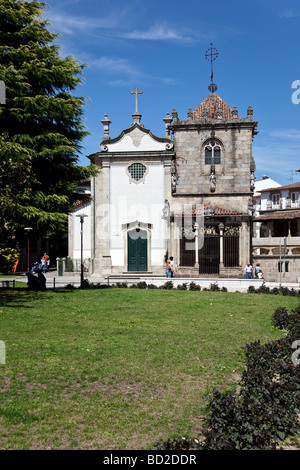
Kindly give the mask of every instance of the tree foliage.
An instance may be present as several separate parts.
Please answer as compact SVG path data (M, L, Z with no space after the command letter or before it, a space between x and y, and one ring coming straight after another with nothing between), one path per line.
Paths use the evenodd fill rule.
M0 107L0 198L0 231L0 244L16 244L24 227L29 224L40 237L66 230L68 210L78 198L76 188L81 181L95 172L94 166L83 167L78 164L83 139L88 133L84 123L83 109L86 98L72 96L81 83L84 66L71 56L64 58L60 57L60 48L55 43L59 36L48 29L49 23L41 18L47 4L35 1L0 0L0 79L6 83L6 104Z

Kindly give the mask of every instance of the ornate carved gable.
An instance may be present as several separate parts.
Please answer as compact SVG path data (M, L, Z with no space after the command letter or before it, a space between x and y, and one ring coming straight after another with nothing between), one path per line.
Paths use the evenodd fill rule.
M235 114L235 109L231 109L229 105L224 102L217 94L213 93L208 95L206 99L193 111L193 120L212 119L216 119L221 116L224 119L233 119L234 117L239 118L237 111Z

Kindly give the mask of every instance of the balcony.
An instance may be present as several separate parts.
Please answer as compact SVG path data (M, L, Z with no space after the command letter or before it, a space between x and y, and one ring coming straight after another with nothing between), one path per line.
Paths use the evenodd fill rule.
M260 255L271 255L275 256L280 254L280 240L281 242L281 254L284 254L284 237L273 237L269 237L257 238L253 238L252 241L253 253L256 254L258 253L254 253L258 250L260 251ZM300 255L300 236L291 237L293 236L287 236L286 239L286 246L287 250L286 254L287 256L292 255Z

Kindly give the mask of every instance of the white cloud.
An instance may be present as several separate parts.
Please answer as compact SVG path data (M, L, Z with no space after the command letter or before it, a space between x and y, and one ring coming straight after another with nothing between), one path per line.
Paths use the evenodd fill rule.
M185 32L169 27L166 23L158 24L158 23L147 30L137 30L130 32L121 34L121 37L137 40L162 41L170 41L191 42L195 42L200 40L185 33Z
M270 136L272 137L276 137L284 139L287 139L291 141L294 140L299 140L300 138L300 130L296 129L286 129L288 130L272 131L270 132Z
M289 10L286 10L280 13L280 17L288 18L292 18L300 15L295 14L295 12L291 9L287 9Z
M51 28L60 33L76 35L80 32L84 32L85 34L89 34L92 30L99 29L108 29L116 27L116 20L113 18L98 19L86 17L75 16L52 12L50 20Z
M263 134L260 139L260 143L253 143L253 154L256 165L256 173L268 174L268 175L282 184L287 184L286 180L290 177L291 171L299 169L300 165L300 149L299 145L300 135L300 131L296 129L284 129L280 130L274 130Z
M130 76L142 76L143 74L138 68L127 59L102 56L101 58L95 59L89 63L90 67L95 67L107 73L113 73L124 74Z

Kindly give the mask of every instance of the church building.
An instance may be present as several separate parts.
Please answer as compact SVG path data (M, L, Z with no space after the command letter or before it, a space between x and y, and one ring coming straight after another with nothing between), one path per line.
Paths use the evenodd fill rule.
M244 273L244 268L251 258L251 231L255 164L252 155L252 143L258 123L253 121L253 109L248 107L246 117L240 117L236 107L231 108L215 93L215 89L193 110L189 108L186 119L180 119L175 109L164 117L165 135L159 138L143 126L138 108L138 97L142 92L135 88L135 111L132 116L133 122L116 137L109 136L109 127L111 122L106 114L102 121L104 133L99 151L87 156L100 170L99 174L91 179L91 202L83 208L78 205L69 217L69 257L79 259L80 237L79 214L86 211L84 238L84 258L89 267L89 273L97 276L126 275L134 273L165 276L166 259L173 257L177 277L241 277Z

